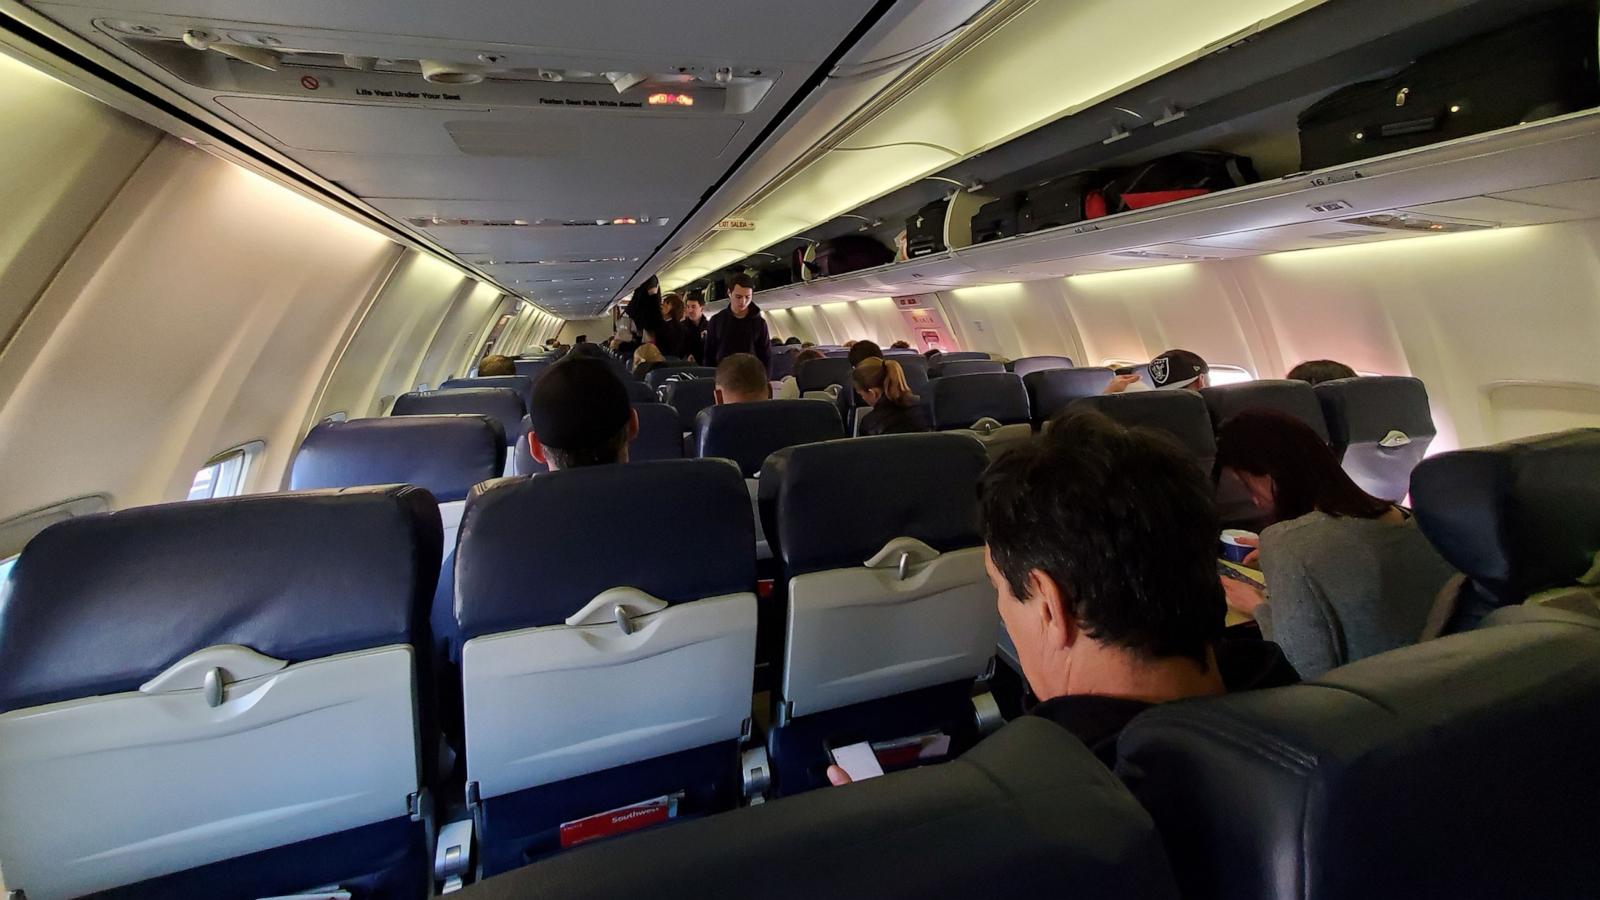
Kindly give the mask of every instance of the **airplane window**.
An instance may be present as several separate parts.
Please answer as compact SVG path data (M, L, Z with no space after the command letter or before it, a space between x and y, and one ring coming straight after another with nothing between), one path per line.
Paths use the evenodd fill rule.
M1242 383L1256 380L1255 376L1245 369L1235 366L1212 364L1209 369L1207 377L1207 383L1213 386Z
M251 460L263 445L261 441L227 451L213 458L197 472L186 499L195 500L236 496L242 493Z
M12 568L21 555L17 554L0 561L0 582L3 582L8 576Z
M338 411L328 415L321 420L321 423L340 422L344 422L348 420L348 413L344 411Z

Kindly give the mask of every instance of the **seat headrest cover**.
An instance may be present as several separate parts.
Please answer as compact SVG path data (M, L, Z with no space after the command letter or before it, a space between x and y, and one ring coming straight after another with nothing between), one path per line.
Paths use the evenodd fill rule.
M1175 900L1175 890L1150 820L1124 788L1067 731L1036 717L1022 717L948 764L921 768L835 790L821 790L581 848L467 887L468 900L510 900L538 896L579 900L647 895L654 900L692 900L729 894L729 885L759 885L761 897L776 899L870 897L879 900L924 900L935 897L1053 897Z
M680 434L693 431L696 417L700 411L715 404L715 382L711 379L698 379L693 381L677 382L669 382L663 385L661 390L662 402L668 405L675 410Z
M524 375L510 375L506 376L484 376L449 379L439 385L439 390L449 390L479 388L508 388L516 391L523 400L525 407L530 406L534 379Z
M1232 416L1245 410L1263 408L1290 415L1310 426L1325 443L1329 440L1328 427L1315 392L1309 384L1301 381L1286 380L1264 380L1205 388L1199 392L1208 407L1214 429L1218 429Z
M1600 780L1593 753L1600 739L1600 621L1521 621L1448 637L1363 659L1304 685L1161 705L1133 719L1119 739L1117 771L1156 819L1185 897L1297 897L1321 900L1365 900L1373 895L1449 897L1586 897L1600 881L1600 816L1594 815Z
M628 391L630 402L635 404L656 402L657 398L656 392L646 383L630 377L624 379L624 384Z
M1392 432L1398 431L1412 438L1433 437L1436 433L1426 388L1420 379L1403 376L1366 376L1329 381L1316 385L1313 390L1322 407L1331 442L1338 449L1352 444L1381 441Z
M1594 567L1600 547L1600 429L1590 428L1524 439L1481 448L1444 453L1421 462L1413 472L1411 489L1417 523L1442 556L1502 603L1517 603L1540 591L1574 584Z
M1164 430L1171 434L1198 459L1206 461L1207 466L1216 453L1215 440L1207 405L1197 392L1186 390L1165 390L1093 396L1079 399L1070 404L1070 408L1093 408L1128 427L1147 426Z
M1023 376L1028 393L1034 418L1039 421L1048 420L1074 400L1084 397L1100 395L1115 377L1112 369L1101 367L1053 369L1031 372Z
M1009 369L1020 376L1025 376L1034 372L1073 368L1073 362L1070 358L1063 356L1040 356L1025 357L1014 360L1010 365Z
M847 389L851 388L852 369L847 358L841 356L807 360L799 364L794 371L798 387L801 392L820 391L833 384L841 385Z
M981 374L1003 372L1007 371L1005 364L994 360L965 360L943 361L939 367L939 373L941 377L950 377L974 374Z
M464 638L523 628L560 624L608 588L627 586L672 603L753 590L755 536L749 493L738 470L724 462L711 460L671 460L562 470L526 479L504 479L479 486L468 499L457 549L455 610ZM618 513L642 503L671 512L672 533L684 539L620 540Z
M290 490L351 487L363 485L413 484L428 490L440 502L463 500L474 483L503 475L507 446L499 421L476 415L375 417L319 424L305 437L293 461Z
M528 377L536 380L541 373L559 358L553 356L544 356L536 358L520 358L513 361L514 367L517 375Z
M440 568L443 533L435 499L419 487L387 486L170 503L78 518L52 525L29 542L0 593L0 712L58 701L134 690L190 653L215 645L240 644L266 656L296 662L404 642L426 648L428 608Z
M528 413L521 395L509 388L467 388L459 389L406 393L397 398L391 411L391 416L458 414L473 414L494 417L502 424L507 444L514 446L523 417Z
M846 437L836 405L824 400L794 400L774 400L707 407L700 412L695 423L695 444L699 456L732 459L746 477L755 477L770 454L786 447Z
M968 427L981 418L990 417L1005 425L1030 422L1030 407L1026 389L1019 375L1002 372L965 375L951 375L931 380L928 387L931 397L935 428L942 430Z
M942 552L980 545L976 484L989 460L981 442L965 434L926 433L857 438L787 448L771 455L762 468L759 491L766 536L789 576L828 569L859 566L895 537L913 537Z
M664 403L640 403L633 406L639 420L639 433L629 446L629 462L641 462L666 459L681 459L683 455L683 435L677 411Z
M991 355L986 352L974 351L954 351L941 353L937 359L941 364L956 361L981 360L988 360L992 359Z

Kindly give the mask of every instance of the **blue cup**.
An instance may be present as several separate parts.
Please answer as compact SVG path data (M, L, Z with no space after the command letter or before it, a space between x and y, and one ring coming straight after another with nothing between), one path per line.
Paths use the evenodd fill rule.
M1221 532L1220 545L1220 553L1222 558L1235 563L1242 563L1246 556L1257 548L1239 543L1237 539L1241 537L1254 538L1259 537L1255 533L1240 529L1228 529Z

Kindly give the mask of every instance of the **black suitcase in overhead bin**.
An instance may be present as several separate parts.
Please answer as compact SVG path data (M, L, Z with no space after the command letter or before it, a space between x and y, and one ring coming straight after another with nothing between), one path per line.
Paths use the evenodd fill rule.
M857 234L840 236L823 242L818 246L812 266L819 277L835 276L887 264L893 261L894 252L870 236Z
M906 246L908 260L941 252L946 249L944 238L944 227L949 200L939 200L924 206L915 214L906 220L907 241Z
M1436 143L1600 105L1600 71L1597 67L1597 17L1595 4L1587 3L1520 22L1425 56L1391 78L1352 85L1328 95L1299 114L1300 169L1312 170Z
M1072 224L1106 215L1107 211L1104 196L1101 189L1112 175L1104 172L1089 171L1070 174L1031 186L1026 192L1026 201L1019 221L1021 234Z
M1248 157L1213 151L1189 151L1168 155L1130 169L1107 184L1103 190L1107 211L1112 214L1146 208L1240 186L1258 181L1252 162Z
M781 258L763 264L752 272L757 290L766 290L786 286L792 284L794 280L789 259Z
M992 201L981 207L971 220L971 228L974 245L1011 237L1023 232L1023 219L1028 196L1020 191Z

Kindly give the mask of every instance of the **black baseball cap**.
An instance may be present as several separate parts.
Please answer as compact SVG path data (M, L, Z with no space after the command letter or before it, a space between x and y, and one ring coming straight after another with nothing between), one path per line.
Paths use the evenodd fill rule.
M588 356L570 356L548 368L534 385L530 415L532 430L542 444L559 449L579 449L598 445L618 433L629 421L631 409L628 393L620 378L604 360Z
M1209 367L1205 360L1197 354L1183 349L1171 349L1153 358L1148 367L1151 382L1159 389L1176 389L1186 387L1209 372Z

